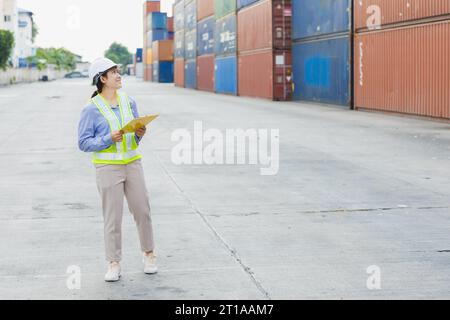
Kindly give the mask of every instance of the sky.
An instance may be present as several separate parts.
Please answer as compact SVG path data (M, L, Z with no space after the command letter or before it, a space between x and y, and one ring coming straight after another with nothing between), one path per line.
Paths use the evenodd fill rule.
M39 29L39 33L34 44L39 47L64 47L76 54L81 55L84 61L91 61L103 54L114 40L124 45L133 53L143 45L143 6L144 0L18 0L18 7L34 12L33 17ZM173 0L161 0L161 12L167 12L171 17Z

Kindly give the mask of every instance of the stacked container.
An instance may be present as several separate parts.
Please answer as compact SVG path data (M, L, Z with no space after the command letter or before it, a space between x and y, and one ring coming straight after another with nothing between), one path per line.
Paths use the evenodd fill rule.
M174 38L174 53L175 57L174 68L174 81L176 86L180 87L184 87L185 77L185 31L184 27L185 23L185 15L184 0L180 0L175 2L173 7L174 17L174 29L175 33Z
M214 74L215 90L218 93L237 95L238 91L237 78L237 47L236 26L237 22L236 9L236 0L215 0L215 22L216 26L215 31L215 39L214 43L215 49L215 76Z
M151 53L152 41L149 42L148 35L149 30L148 21L148 16L155 12L160 12L160 1L154 1L146 0L143 5L143 24L144 28L143 51L143 81L151 81L152 77L152 58Z
M197 46L198 50L197 65L197 89L207 91L214 92L214 68L215 64L214 45L215 22L214 11L214 0L197 0L197 18L198 22L197 27Z
M143 78L143 49L141 48L137 48L135 56L135 74L137 78Z
M153 64L153 82L168 83L172 83L174 79L173 80L174 70L174 59L173 40L159 40L153 42L152 50Z
M257 97L283 101L290 100L292 93L291 36L291 0L238 0L238 9L237 20L238 30L237 34L238 44L238 81L239 95L244 96Z
M359 0L354 2L354 10L355 32L354 45L355 65L354 76L355 108L404 113L410 114L450 119L450 0Z
M292 47L293 69L293 96L294 100L310 101L340 105L351 107L351 82L352 62L351 42L352 38L351 31L352 0L322 0L318 1L304 0L295 0L292 4L292 33L293 43Z
M197 0L185 0L185 18L184 22L185 32L185 73L184 84L186 88L190 88L195 89L197 86L197 64L196 60L197 56L197 9Z

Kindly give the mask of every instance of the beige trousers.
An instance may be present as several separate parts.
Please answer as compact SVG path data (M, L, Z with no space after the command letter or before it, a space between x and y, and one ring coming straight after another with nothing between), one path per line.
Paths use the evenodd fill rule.
M122 245L122 235L121 228L123 212L123 206L124 194L127 200L128 207L134 218L139 235L141 250L144 252L154 251L154 243L152 225L148 192L145 183L143 170L141 160L139 159L126 165L95 164L97 187L101 197L102 203L104 223L104 234L106 257L106 261L121 261L122 255L121 249Z

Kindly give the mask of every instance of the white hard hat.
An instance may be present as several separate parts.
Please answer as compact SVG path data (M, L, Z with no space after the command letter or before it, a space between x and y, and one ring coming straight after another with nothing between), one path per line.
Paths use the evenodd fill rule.
M103 73L108 70L112 68L117 66L118 65L111 60L107 58L101 57L103 58L99 58L92 62L89 69L89 77L92 82L92 85L96 85L100 76Z

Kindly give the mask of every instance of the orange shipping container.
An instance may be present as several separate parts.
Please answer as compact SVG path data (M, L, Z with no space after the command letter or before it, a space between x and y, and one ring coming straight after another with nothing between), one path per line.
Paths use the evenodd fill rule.
M200 90L214 92L214 83L215 61L215 55L204 55L197 57L197 89Z
M282 49L287 49L291 47L291 0L265 0L257 2L253 5L245 7L238 12L237 22L238 30L238 52L271 48Z
M174 18L172 17L168 17L167 20L167 24L168 32L174 32Z
M147 14L151 12L159 12L160 10L160 1L145 1L143 5L144 9L143 10L144 20L146 20Z
M153 69L151 65L144 65L144 69L143 80L147 82L153 81L152 80Z
M450 20L443 22L438 22L400 28L357 34L354 41L355 61L355 108L395 112L450 119Z
M197 21L200 21L205 18L214 15L214 4L215 0L197 0Z
M145 63L148 65L152 65L153 63L153 53L151 48L148 48L146 51L145 59Z
M184 73L185 73L185 62L183 58L179 59L175 59L174 66L174 78L175 86L182 87L184 87L185 79Z
M289 101L292 97L292 56L290 51L278 51L269 50L265 51L252 52L238 55L238 75L239 79L238 83L240 96L258 97L280 101Z
M437 17L450 14L450 0L354 0L354 4L355 26L356 30L367 28L374 25L380 25L380 26L398 23L411 22L415 20L432 17Z
M174 59L174 51L173 40L157 40L159 41L154 41L152 47L153 58L153 62L162 61L173 61Z

